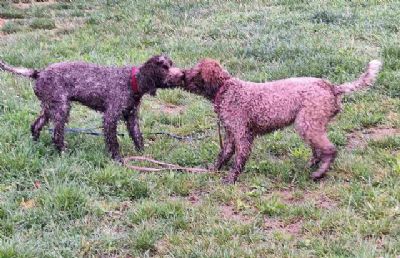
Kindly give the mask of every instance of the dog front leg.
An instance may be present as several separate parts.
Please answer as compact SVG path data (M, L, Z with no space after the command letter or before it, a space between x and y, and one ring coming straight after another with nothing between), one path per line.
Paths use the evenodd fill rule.
M221 167L225 165L230 159L234 153L234 140L232 135L228 130L224 130L226 131L226 133L223 145L213 166L209 169L217 171L221 169Z
M254 137L249 133L237 133L234 135L235 153L236 153L235 158L234 164L229 173L226 177L223 178L222 182L226 184L231 184L236 182L240 174L243 170L246 162L251 152L251 149Z

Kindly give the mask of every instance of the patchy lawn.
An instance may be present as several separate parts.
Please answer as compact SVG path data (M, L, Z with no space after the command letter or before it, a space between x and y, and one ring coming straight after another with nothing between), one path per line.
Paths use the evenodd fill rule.
M247 1L109 0L87 1L78 0L20 3L0 2L0 58L13 65L41 68L51 63L68 60L80 60L107 65L139 64L153 54L166 53L181 67L189 67L205 56L219 59L231 73L246 80L261 81L297 76L318 76L339 83L354 80L369 60L377 58L383 60L384 67L375 86L368 91L346 96L343 102L343 111L330 125L329 136L339 149L338 157L327 178L318 184L310 181L307 161L311 153L291 127L257 139L250 159L239 183L233 186L220 184L222 173L196 175L173 172L143 174L129 170L111 161L106 155L103 138L86 135L67 134L68 150L61 156L56 153L48 129L44 130L38 144L31 141L29 126L40 110L39 103L32 90L32 82L0 71L0 257L313 257L395 257L400 255L400 68L400 5L394 1L285 1L265 0ZM219 147L215 115L210 104L200 97L178 90L163 90L155 97L146 97L140 113L141 127L145 137L145 154L161 160L186 166L205 166L215 159ZM71 113L69 127L91 128L101 126L101 115L75 104ZM137 155L122 122L119 127L121 148L124 155ZM181 141L162 135L151 134L162 131L182 135L202 135L199 140Z

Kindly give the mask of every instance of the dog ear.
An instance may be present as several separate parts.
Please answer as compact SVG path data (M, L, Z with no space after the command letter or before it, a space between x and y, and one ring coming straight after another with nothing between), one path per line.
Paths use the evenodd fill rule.
M140 71L137 76L137 80L139 85L139 90L142 94L147 93L148 93L153 96L157 95L156 94L157 86L157 80L160 80L159 79L156 72L155 71L155 67L152 65L148 64L140 68Z
M223 83L229 76L225 70L222 67L218 61L211 59L206 59L202 61L201 66L201 76L204 81L205 85L208 89L205 90L215 91L219 89L219 88Z
M139 76L138 79L140 87L140 91L143 93L148 93L152 96L156 96L157 87L156 86L156 82L153 80L155 79L147 74L145 75L147 76Z

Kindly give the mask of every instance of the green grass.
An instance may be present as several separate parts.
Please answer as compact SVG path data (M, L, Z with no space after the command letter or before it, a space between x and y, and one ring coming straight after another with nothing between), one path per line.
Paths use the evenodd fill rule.
M8 2L0 3L0 17L10 19L2 29L4 35L0 39L0 58L13 65L41 68L56 61L79 60L112 66L140 64L153 54L166 53L181 67L190 67L203 57L217 58L234 75L246 80L261 81L298 76L319 76L336 83L355 80L369 60L377 58L385 62L376 84L368 91L347 96L343 100L343 110L329 126L329 136L338 148L338 156L326 180L316 184L309 179L310 169L306 166L311 152L291 127L258 138L239 184L228 186L219 183L223 173L194 175L176 172L142 173L124 168L107 158L103 138L85 135L67 134L68 150L61 156L56 153L51 141L51 134L45 129L38 143L31 142L29 126L41 109L32 89L33 82L5 73L0 73L0 257L311 257L397 257L400 253L400 173L399 134L371 139L361 146L347 147L349 133L373 128L400 128L400 26L398 22L400 7L396 1L277 1L273 0L239 1L152 0L88 1L61 1L48 5L35 5L25 10L17 9ZM140 118L146 146L144 154L164 161L187 166L204 166L213 161L218 152L218 135L216 131L216 118L211 104L202 98L179 90L164 90L155 97L146 96L141 107ZM101 115L79 105L74 105L68 127L92 128L101 125ZM206 138L190 141L181 141L149 133L162 131L183 135L194 134ZM119 137L123 156L137 155L129 137ZM121 122L118 131L127 135L126 127Z
M1 31L6 34L10 34L15 33L19 31L21 31L21 26L14 22L10 22L12 21L8 22L1 28Z
M24 11L19 9L12 6L6 1L7 2L1 3L0 4L0 18L9 19L21 19L25 17L25 15Z
M54 20L45 18L35 18L37 19L33 19L30 25L31 28L36 29L43 29L50 30L56 28L56 26Z

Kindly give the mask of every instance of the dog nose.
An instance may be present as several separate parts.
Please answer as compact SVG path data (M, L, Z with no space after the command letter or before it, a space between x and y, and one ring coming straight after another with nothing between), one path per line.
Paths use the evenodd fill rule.
M183 71L182 73L181 69L173 67L174 68L170 68L170 74L174 77L181 78L183 75Z

